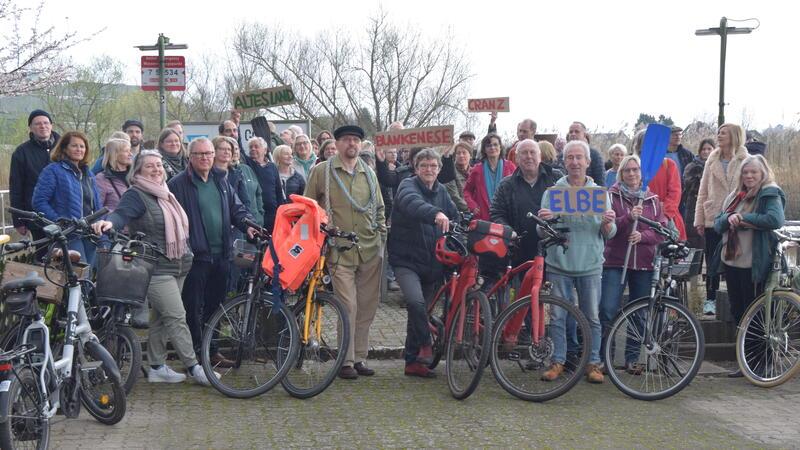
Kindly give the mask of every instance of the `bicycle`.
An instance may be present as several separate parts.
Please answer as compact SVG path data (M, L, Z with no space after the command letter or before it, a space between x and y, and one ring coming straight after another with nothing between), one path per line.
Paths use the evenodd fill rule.
M82 404L96 420L107 425L117 424L124 417L126 409L126 399L119 371L111 355L100 343L92 331L82 300L81 287L70 257L64 257L62 269L67 280L66 287L69 291L63 344L60 358L56 360L51 349L50 330L43 319L36 296L37 288L45 284L44 280L34 273L23 278L5 282L0 288L10 312L21 318L16 348L4 356L6 360L2 367L9 378L0 385L0 448L15 448L33 440L40 449L48 443L50 421L59 409L68 418L77 418ZM60 249L63 255L68 255L68 235L91 235L90 223L108 212L105 208L81 219L62 219L56 224L37 213L10 208L11 212L42 227L45 237L35 242L24 241L5 245L4 252L11 253L40 245L48 245L48 255L53 247Z
M327 236L321 249L320 256L309 278L297 292L297 300L291 308L297 319L300 332L300 351L296 362L281 382L285 390L294 397L303 399L312 397L324 391L335 379L345 360L350 338L350 323L347 310L344 305L333 292L331 277L326 272L326 254L329 246L336 246L336 238L342 238L349 241L349 245L337 247L338 251L347 251L357 244L358 240L356 233L347 233L324 225L320 228ZM279 354L280 358L289 356Z
M544 281L545 256L547 249L556 246L566 251L568 244L566 233L570 230L566 228L552 228L558 220L546 221L530 213L526 216L535 221L543 235L538 244L538 256L513 268L509 267L489 292L491 296L508 289L509 284L520 274L525 273L518 292L525 295L509 304L501 313L496 320L492 335L491 347L492 351L491 366L496 380L507 392L522 400L540 402L550 400L566 393L580 380L588 363L591 331L590 326L584 315L574 303L550 294L550 284ZM552 312L556 308L561 308L567 313L565 323L574 321L577 339L567 351L566 369L556 380L548 381L542 378L544 373L554 362L555 346Z
M434 369L442 357L446 356L445 370L449 388L454 398L465 399L473 393L479 384L484 369L487 365L489 357L490 334L492 321L490 305L485 294L479 290L478 257L470 252L462 241L469 222L463 219L456 223L451 223L450 230L437 240L436 249L436 259L452 271L447 280L437 291L428 307L429 320L433 341L433 361L428 367Z
M640 400L659 400L676 394L688 385L696 375L703 360L705 347L703 330L692 312L673 295L674 282L673 271L676 260L687 257L689 250L685 243L678 240L673 231L657 222L640 216L639 221L648 225L657 233L666 239L658 245L654 260L654 271L652 279L650 296L633 300L624 306L611 323L603 351L604 359L609 377L614 385L627 395ZM668 264L661 265L665 257Z
M747 309L738 327L736 343L736 354L738 363L743 375L753 384L762 387L773 387L785 383L800 371L800 291L800 277L796 261L790 262L785 256L789 248L798 247L800 239L800 221L792 222L787 221L782 229L772 231L778 240L772 267L766 282L764 293L755 300Z
M265 288L269 280L261 268L261 262L269 242L269 233L259 225L246 219L246 225L258 231L255 240L256 252L251 255L250 271L246 276L245 292L225 301L212 316L204 329L201 347L201 365L212 386L224 395L235 398L250 398L265 393L277 385L286 375L296 361L299 350L299 333L295 316L284 302L276 300ZM211 364L211 356L218 352L233 363L232 367Z

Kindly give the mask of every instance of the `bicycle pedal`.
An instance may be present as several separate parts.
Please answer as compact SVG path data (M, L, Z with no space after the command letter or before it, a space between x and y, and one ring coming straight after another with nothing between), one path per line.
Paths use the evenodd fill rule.
M510 361L519 361L521 360L519 352L512 351L507 354L507 359Z

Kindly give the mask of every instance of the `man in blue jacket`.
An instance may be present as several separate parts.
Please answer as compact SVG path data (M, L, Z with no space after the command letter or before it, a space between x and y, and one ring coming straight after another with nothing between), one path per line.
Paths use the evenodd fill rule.
M185 211L189 221L190 234L189 239L194 258L192 266L183 286L182 297L195 350L199 355L203 328L225 297L232 244L231 239L231 226L235 226L252 237L255 231L244 223L245 219L254 220L230 187L222 171L213 167L215 151L210 139L203 137L193 140L189 145L189 163L186 170L173 177L167 185ZM217 367L230 367L233 363L212 349L211 364Z

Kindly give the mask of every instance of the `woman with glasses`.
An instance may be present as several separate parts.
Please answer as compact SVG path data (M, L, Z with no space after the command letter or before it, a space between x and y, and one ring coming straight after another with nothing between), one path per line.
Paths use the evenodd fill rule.
M512 174L516 168L514 163L504 158L504 152L501 139L497 134L491 133L482 139L479 155L481 162L472 167L464 187L464 198L468 207L476 219L489 220L489 208L497 186L503 178Z

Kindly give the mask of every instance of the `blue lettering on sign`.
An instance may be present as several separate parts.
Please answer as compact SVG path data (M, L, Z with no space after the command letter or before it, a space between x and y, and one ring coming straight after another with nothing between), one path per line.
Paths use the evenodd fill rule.
M595 213L599 214L603 214L606 208L607 201L606 192L605 190L597 189L593 191L593 197L592 208Z
M555 214L570 215L595 214L603 214L606 208L606 189L598 187L575 188L553 187L548 190L550 203L547 207Z

